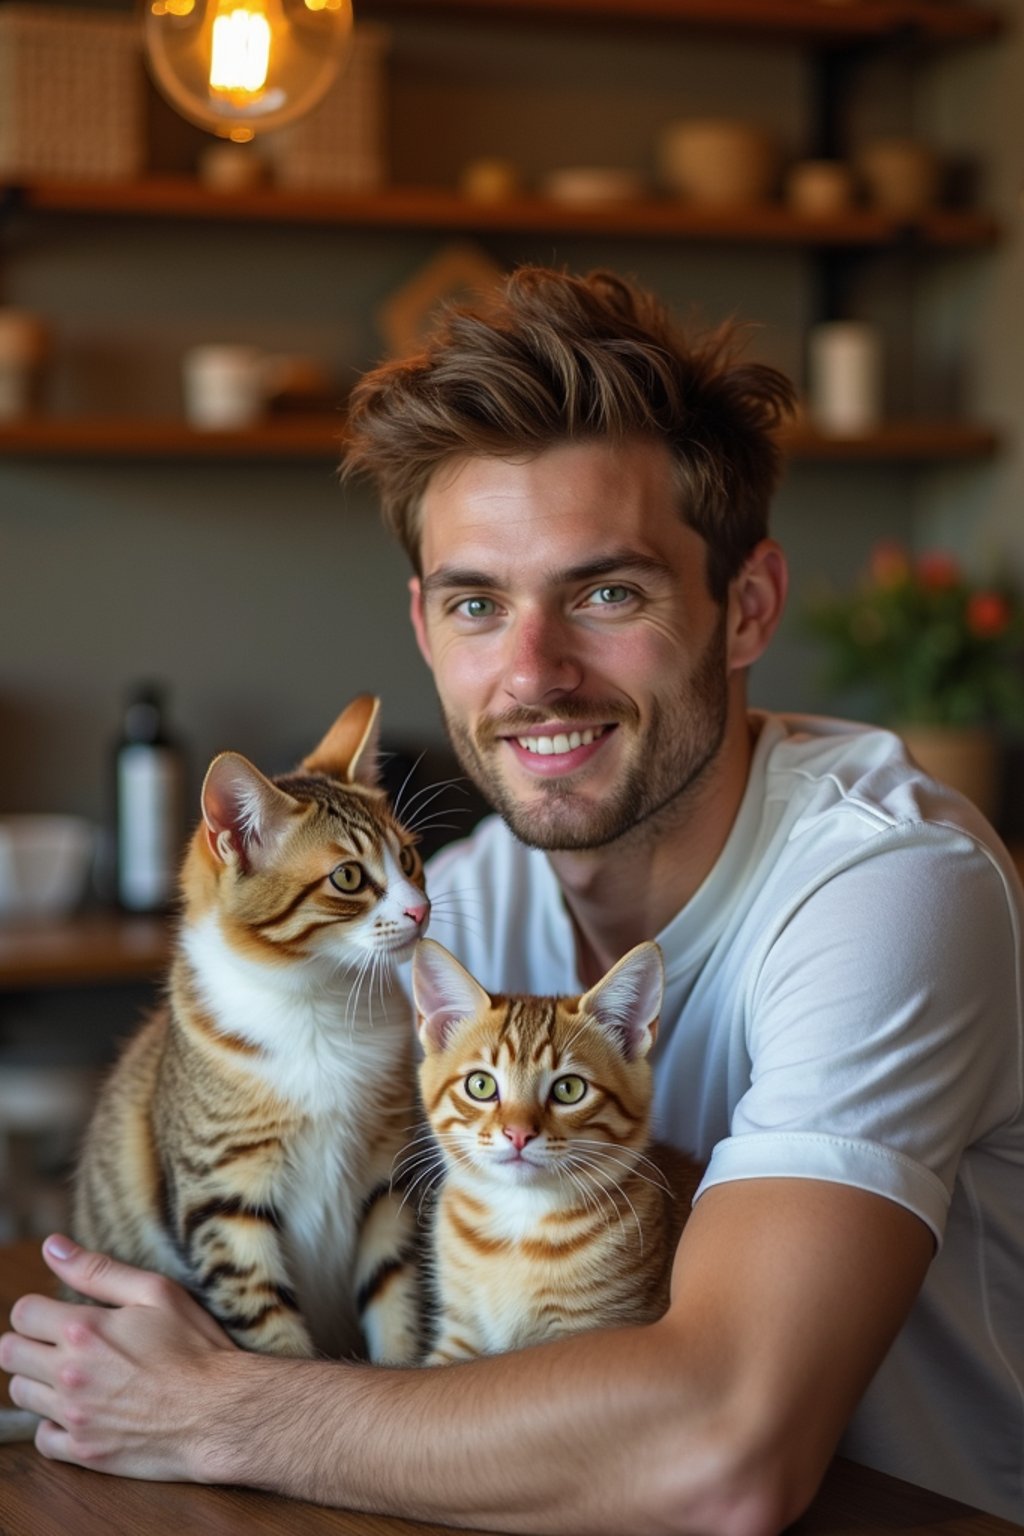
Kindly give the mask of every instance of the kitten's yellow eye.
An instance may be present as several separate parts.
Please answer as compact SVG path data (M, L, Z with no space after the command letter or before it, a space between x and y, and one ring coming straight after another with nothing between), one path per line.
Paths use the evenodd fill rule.
M337 866L331 873L329 877L331 883L336 889L344 894L352 894L359 891L366 884L366 877L365 872L360 864L354 861L348 861Z
M487 1101L497 1098L497 1083L492 1074L480 1070L469 1075L465 1081L465 1088L469 1097L478 1101Z
M401 848L399 854L399 866L404 874L411 875L416 872L418 865L418 857L413 847L406 845Z
M574 1104L579 1102L587 1091L587 1084L581 1076L570 1074L557 1079L552 1086L551 1095L557 1102L565 1104Z

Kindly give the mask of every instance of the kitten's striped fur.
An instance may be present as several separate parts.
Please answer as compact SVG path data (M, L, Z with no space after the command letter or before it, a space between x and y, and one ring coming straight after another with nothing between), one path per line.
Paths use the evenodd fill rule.
M392 963L423 931L429 911L418 853L375 783L377 701L364 696L350 705L299 770L270 782L238 754L223 754L212 763L203 788L203 815L182 869L184 910L166 1005L129 1043L100 1097L85 1139L74 1189L72 1231L78 1242L173 1277L187 1286L244 1348L293 1356L367 1354L374 1360L411 1361L420 1351L414 1217L390 1182L394 1160L415 1117L408 1003L392 981Z
M647 1055L655 1035L663 988L661 952L653 942L633 949L589 992L578 998L489 996L446 950L428 939L415 947L413 981L424 1052L419 1079L425 1113L447 1166L435 1213L433 1264L439 1315L429 1365L514 1349L585 1329L653 1321L667 1309L671 1263L699 1172L676 1152L649 1144L651 1073Z

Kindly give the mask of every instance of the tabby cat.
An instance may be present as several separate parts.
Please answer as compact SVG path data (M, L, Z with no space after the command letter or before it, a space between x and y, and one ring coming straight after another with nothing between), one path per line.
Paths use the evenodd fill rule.
M651 1071L647 1055L654 1041L663 992L663 959L656 943L639 944L582 997L490 996L442 945L423 939L413 954L413 988L424 1054L419 1081L427 1121L443 1157L444 1177L434 1214L433 1265L438 1316L433 1346L424 1363L437 1364L518 1348L584 1329L653 1321L667 1310L673 1254L700 1172L678 1153L649 1143Z
M74 1183L72 1233L82 1244L168 1275L185 1285L244 1349L291 1356L366 1354L375 1361L410 1362L422 1352L414 1215L391 1184L392 1165L415 1113L409 1002L392 982L392 966L423 933L430 913L414 838L398 823L376 781L377 700L363 695L347 707L300 769L270 781L242 756L226 752L212 761L202 789L202 816L182 868L183 911L166 1005L128 1044L96 1104Z

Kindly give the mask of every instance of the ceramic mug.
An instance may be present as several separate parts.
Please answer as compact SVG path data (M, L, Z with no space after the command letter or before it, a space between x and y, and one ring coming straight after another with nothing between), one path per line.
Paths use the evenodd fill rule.
M183 356L182 369L185 416L190 424L200 430L237 430L252 426L263 415L267 391L266 359L259 349L248 345L204 344L191 349Z
M11 421L30 414L39 408L39 396L44 366L49 352L49 335L45 324L34 314L16 308L0 308L0 421Z
M883 417L883 358L881 334L875 325L854 321L823 322L811 329L808 341L808 402L812 421L824 433L837 436L864 436L879 426Z

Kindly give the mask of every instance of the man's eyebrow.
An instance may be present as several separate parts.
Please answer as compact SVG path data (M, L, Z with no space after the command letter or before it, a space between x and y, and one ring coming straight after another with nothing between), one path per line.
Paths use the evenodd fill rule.
M494 575L470 568L448 567L441 567L422 578L420 583L422 595L428 595L436 591L471 589L491 589L499 584Z
M623 549L550 573L547 579L554 585L565 585L600 579L609 575L634 573L638 575L659 576L671 575L671 568L663 561L631 549ZM465 590L490 590L503 584L494 574L471 568L441 567L422 578L421 591L425 596L438 591Z

